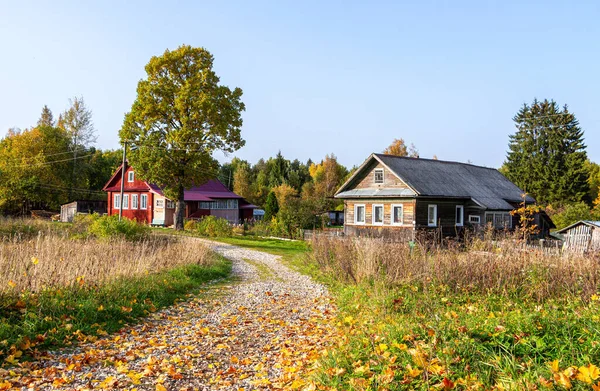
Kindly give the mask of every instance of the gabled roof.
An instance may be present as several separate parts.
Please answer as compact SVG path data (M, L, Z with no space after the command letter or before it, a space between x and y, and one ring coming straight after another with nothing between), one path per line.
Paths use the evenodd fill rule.
M194 186L188 189L184 190L184 201L213 201L216 199L244 199L230 190L217 179L212 179L199 186ZM120 190L120 183L121 165L103 188L104 191L116 191ZM144 182L144 186L135 188L128 187L126 191L150 191L161 196L165 196L162 190L158 185Z
M407 184L410 189L414 191L416 196L423 197L458 198L472 199L476 203L487 209L494 210L508 210L513 209L512 203L522 202L523 191L509 180L496 169L456 162L378 154L372 154L355 173L338 191L335 197L344 198L350 196L350 189L354 179L374 160L378 161L395 175ZM531 196L526 196L527 203L536 202Z
M574 227L582 224L587 225L591 227L600 228L600 221L582 220L579 221L564 228L560 230L557 230L556 233L563 233Z

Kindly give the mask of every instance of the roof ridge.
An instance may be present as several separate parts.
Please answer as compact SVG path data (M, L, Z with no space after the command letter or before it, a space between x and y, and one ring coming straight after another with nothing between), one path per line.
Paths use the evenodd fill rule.
M469 166L486 169L498 171L498 169L491 167L482 166L474 164L454 161L435 159L428 158L414 157L405 156L391 155L380 153L373 153L373 155L380 157L411 160L424 160L433 162L453 164Z

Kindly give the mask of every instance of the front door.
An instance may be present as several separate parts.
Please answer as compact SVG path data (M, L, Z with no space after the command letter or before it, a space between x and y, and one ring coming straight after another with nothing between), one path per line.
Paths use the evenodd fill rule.
M165 223L165 198L160 197L156 196L154 200L153 223L153 225L164 225Z

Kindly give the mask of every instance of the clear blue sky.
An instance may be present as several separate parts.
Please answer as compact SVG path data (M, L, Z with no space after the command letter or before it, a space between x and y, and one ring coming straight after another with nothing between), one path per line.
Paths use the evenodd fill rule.
M600 1L412 1L408 2L276 1L205 2L201 1L41 1L3 1L0 6L0 135L11 127L27 128L35 124L45 103L56 115L67 107L69 97L82 95L91 109L99 136L97 147L118 148L118 130L135 97L136 86L150 57L183 44L206 47L215 57L215 69L223 84L243 88L246 108L242 133L248 144L234 155L253 162L281 151L288 158L319 160L332 152L347 166L359 164L372 152L380 152L396 137L415 144L423 157L437 155L440 159L466 161L498 168L505 158L509 134L514 132L512 117L523 103L548 97L569 106L584 128L589 158L600 163Z

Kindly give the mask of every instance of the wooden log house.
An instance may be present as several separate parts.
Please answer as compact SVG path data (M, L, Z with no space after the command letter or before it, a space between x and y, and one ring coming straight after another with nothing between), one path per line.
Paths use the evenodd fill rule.
M416 230L438 230L445 236L456 236L466 227L482 227L489 223L498 229L514 229L518 223L518 217L509 213L525 201L528 205L536 202L531 196L522 197L524 192L495 169L457 162L376 154L372 154L340 188L334 197L344 200L345 217L344 232L350 236L392 237L398 239L414 239ZM554 225L546 214L535 215L535 221L544 237Z

